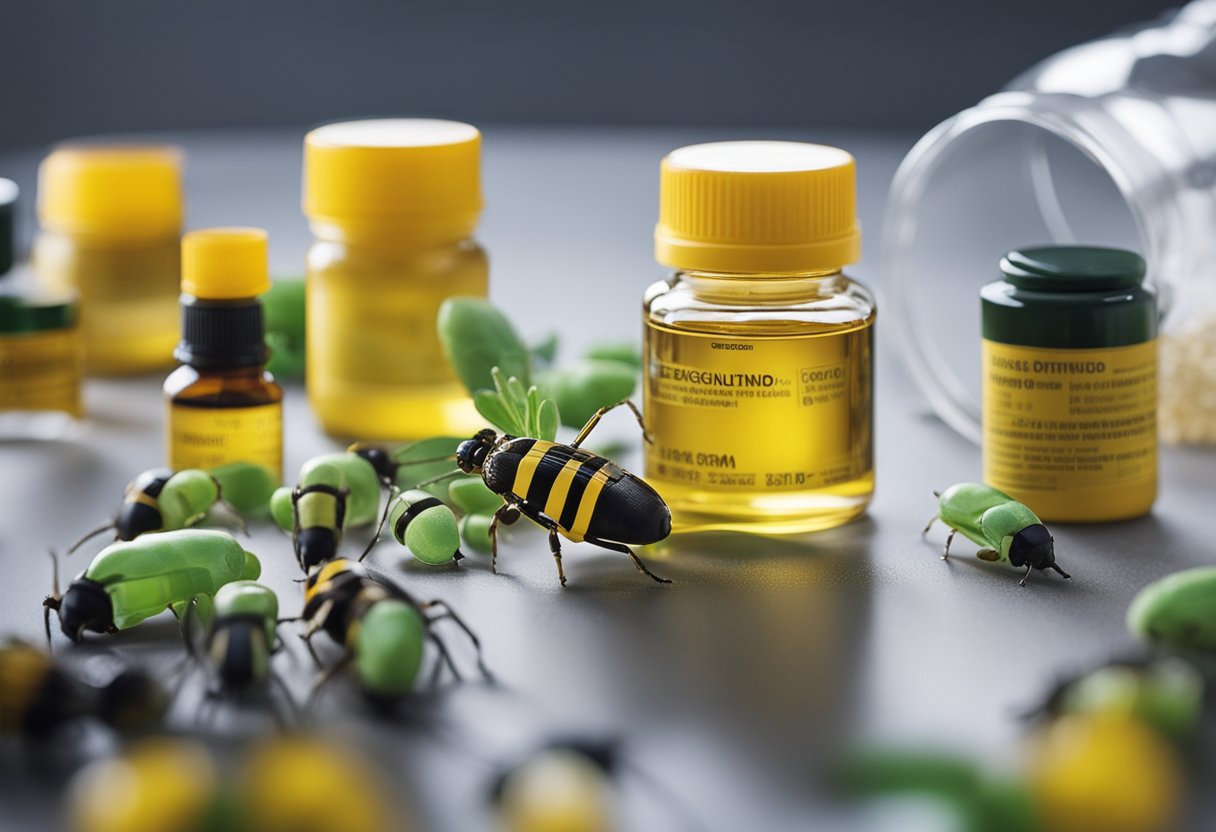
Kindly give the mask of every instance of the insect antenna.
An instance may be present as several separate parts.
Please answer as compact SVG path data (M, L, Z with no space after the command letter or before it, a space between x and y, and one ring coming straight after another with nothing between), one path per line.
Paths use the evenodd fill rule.
M358 559L361 563L378 542L394 501L399 493L399 489L394 485L392 485L377 527L375 532Z
M222 489L222 485L218 479L213 476L211 478L216 488L217 495L216 499L216 503L220 505L229 513L234 517L240 529L246 537L251 536L248 526L242 514L229 502L223 496Z
M465 472L458 468L445 473L420 482L414 485L414 488L420 488L455 477L465 475Z
M1071 579L1071 575L1063 570L1058 564L1052 563L1050 567L1051 568L1058 573L1065 579Z
M92 538L108 530L116 528L116 524L113 520L92 530L87 533L68 548L65 553L66 557L72 555L79 547Z
M421 464L431 464L446 461L456 461L455 453L447 455L422 459L398 461L397 464L402 467Z

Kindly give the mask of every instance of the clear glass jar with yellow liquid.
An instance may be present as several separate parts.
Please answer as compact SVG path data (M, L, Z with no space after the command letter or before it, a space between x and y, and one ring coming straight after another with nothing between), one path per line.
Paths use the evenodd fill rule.
M664 159L661 174L660 220L656 230L656 257L677 272L648 289L644 302L646 370L643 412L654 441L646 447L646 476L671 506L675 531L730 530L777 534L813 531L843 524L863 514L874 488L872 425L872 337L876 307L867 290L841 272L860 255L860 235L855 216L855 177L853 157L834 147L788 142L724 142L680 148Z
M39 173L38 213L42 229L34 244L35 267L41 281L55 290L71 290L79 296L81 336L85 371L91 375L121 375L141 373L172 366L172 353L179 337L177 301L180 270L180 232L182 221L181 151L171 146L81 146L60 147L43 160Z
M334 435L363 438L410 439L445 434L466 435L482 425L469 397L445 359L435 327L439 307L449 296L486 296L488 289L488 262L485 252L471 237L481 211L479 130L467 124L431 119L383 119L330 124L309 132L305 140L304 209L316 239L307 256L307 384L310 401L323 429Z

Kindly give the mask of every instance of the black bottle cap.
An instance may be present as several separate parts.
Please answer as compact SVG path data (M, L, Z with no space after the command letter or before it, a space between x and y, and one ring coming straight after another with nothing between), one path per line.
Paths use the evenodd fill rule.
M270 357L264 338L263 308L257 298L230 300L206 300L182 295L182 338L174 352L175 358L182 363L198 368L227 368L263 365Z

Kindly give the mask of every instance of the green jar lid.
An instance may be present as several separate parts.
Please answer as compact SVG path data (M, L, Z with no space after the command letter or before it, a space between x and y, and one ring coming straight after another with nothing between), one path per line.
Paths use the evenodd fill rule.
M1088 246L1044 246L1010 251L999 263L1004 279L985 285L981 291L983 338L994 342L1032 347L1067 349L1108 348L1142 343L1156 338L1158 323L1155 292L1143 284L1146 269L1144 259L1134 251Z
M1138 254L1128 250L1087 246L1049 246L1010 251L1000 262L1000 268L1008 281L1021 288L1050 292L1073 291L1099 291L1134 288L1141 285L1146 271L1145 260Z

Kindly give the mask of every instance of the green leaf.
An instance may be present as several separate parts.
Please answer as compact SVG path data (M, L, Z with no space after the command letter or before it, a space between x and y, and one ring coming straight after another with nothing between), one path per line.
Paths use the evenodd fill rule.
M404 491L414 488L420 483L456 469L455 461L441 458L453 455L463 437L435 437L423 440L395 449L392 454L394 460L402 465L398 468L395 480L396 486ZM425 487L426 491L441 499L446 499L451 480L442 480ZM421 462L417 464L409 464L420 460L436 460L431 462Z
M526 428L527 420L526 406L522 407L516 406L511 393L509 380L504 377L499 368L495 367L491 372L497 397L508 415L513 426Z
M534 344L531 348L531 355L534 365L545 367L552 365L555 360L557 354L559 343L559 339L556 332L551 332L542 340Z
M536 386L534 385L528 389L527 396L527 403L528 425L530 432L530 436L540 438L538 417L539 405L539 392Z
M437 330L446 357L460 379L470 393L493 387L492 368L498 366L506 377L515 376L530 383L530 354L510 322L501 312L484 299L472 297L454 297L447 300L440 306L437 322Z
M540 403L537 413L537 431L536 438L548 441L555 441L560 420L558 405L551 399L544 399Z
M486 420L503 432L517 436L526 435L523 425L518 421L505 402L504 398L495 392L488 390L480 390L474 394L473 398L476 409Z

